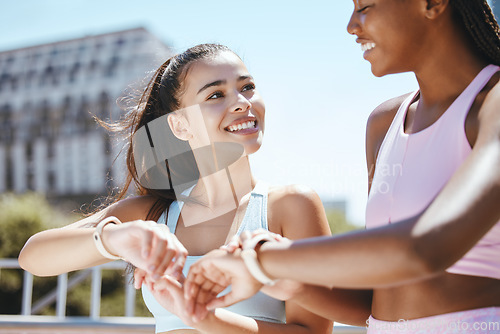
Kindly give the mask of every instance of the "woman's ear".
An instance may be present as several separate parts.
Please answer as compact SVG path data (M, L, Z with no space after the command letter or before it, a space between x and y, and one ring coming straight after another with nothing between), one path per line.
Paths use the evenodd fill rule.
M167 115L167 120L168 124L173 134L180 140L187 141L194 137L190 131L187 120L183 114L173 112Z
M425 14L428 19L434 19L440 16L449 6L449 0L426 0L427 4L426 9L426 14Z

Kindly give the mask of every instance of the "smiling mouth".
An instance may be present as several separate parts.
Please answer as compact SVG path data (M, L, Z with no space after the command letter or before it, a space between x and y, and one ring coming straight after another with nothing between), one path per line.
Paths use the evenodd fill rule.
M251 129L255 129L257 124L257 121L253 120L251 121L249 121L233 125L231 125L225 128L225 130L232 133L233 132L237 132L242 130Z
M374 43L364 43L362 44L361 45L361 50L364 52L368 51L374 48L375 48L376 44Z

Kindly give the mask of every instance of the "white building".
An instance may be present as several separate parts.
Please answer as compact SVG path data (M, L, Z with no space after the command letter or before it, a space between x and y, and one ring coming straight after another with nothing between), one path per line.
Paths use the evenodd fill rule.
M19 192L34 190L54 196L96 194L105 192L106 188L122 183L124 172L123 159L114 161L121 147L112 143L105 130L99 127L92 117L94 115L102 119L117 119L122 112L114 102L128 85L136 83L167 59L171 52L168 47L143 28L128 30L0 52L0 192L10 191Z

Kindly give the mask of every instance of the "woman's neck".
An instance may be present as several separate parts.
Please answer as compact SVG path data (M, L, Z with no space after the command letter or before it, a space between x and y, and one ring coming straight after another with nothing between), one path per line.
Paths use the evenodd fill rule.
M419 107L425 110L432 109L439 106L446 105L451 101L455 100L474 78L487 64L478 53L477 49L462 30L457 26L449 24L443 24L436 26L437 30L429 32L432 36L422 47L421 59L415 66L414 72L419 85L420 92Z
M225 206L229 203L234 203L236 209L244 195L249 194L255 186L256 182L251 172L248 156L243 156L231 165L212 174L201 177L192 192L192 196L210 208L215 208L221 206Z

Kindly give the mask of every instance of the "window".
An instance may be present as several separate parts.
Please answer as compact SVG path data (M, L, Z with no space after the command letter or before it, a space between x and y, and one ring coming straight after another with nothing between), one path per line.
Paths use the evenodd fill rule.
M108 77L112 77L115 73L120 61L120 58L117 56L112 56L105 71L105 76Z

